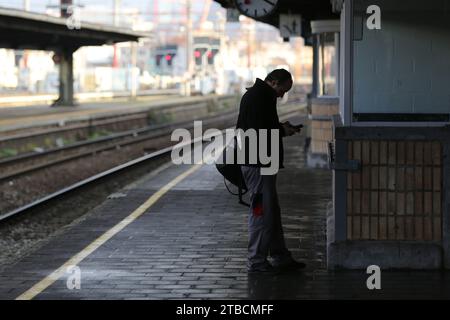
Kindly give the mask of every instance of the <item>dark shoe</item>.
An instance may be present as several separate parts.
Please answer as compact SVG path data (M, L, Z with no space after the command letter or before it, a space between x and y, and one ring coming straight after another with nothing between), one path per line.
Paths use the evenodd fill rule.
M299 262L293 259L289 261L289 262L274 266L277 268L283 271L290 271L301 270L305 268L306 266L306 264L302 262Z
M247 270L249 274L258 274L271 275L275 275L279 273L280 271L280 270L267 263L267 264L262 265L257 267L251 267Z

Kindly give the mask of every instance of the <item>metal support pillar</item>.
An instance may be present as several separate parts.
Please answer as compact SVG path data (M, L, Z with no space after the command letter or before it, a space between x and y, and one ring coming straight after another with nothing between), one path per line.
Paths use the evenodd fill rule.
M319 62L320 57L319 55L320 45L318 35L313 35L313 60L312 77L313 77L312 81L312 85L311 98L313 98L317 97L318 93L319 81Z

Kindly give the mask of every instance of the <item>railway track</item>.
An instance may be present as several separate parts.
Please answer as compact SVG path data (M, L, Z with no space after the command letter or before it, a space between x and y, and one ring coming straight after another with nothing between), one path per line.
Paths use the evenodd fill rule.
M192 120L188 121L179 121L174 123L162 125L141 126L138 128L110 134L106 136L100 137L94 139L84 140L67 145L68 146L55 147L37 152L30 152L4 158L0 158L0 183L11 180L30 173L72 160L90 156L97 153L133 144L147 140L160 138L177 128L184 128L192 126ZM115 121L124 122L135 121L137 116L140 119L142 115L131 114L119 119L106 119L109 124ZM21 140L46 134L42 132L14 138L8 142L12 144L17 143L17 139ZM65 128L52 131L52 135L73 130L79 130L80 126L76 128ZM94 126L98 126L105 123L88 124L81 127L85 130ZM214 114L203 118L206 122L218 116ZM235 115L236 111L230 111L225 114L231 116ZM301 97L295 101L301 100Z
M208 112L212 109L222 110L234 104L236 96L222 96L216 97L195 97L190 99L182 98L178 98L174 100L152 102L156 104L146 107L142 106L131 110L119 112L114 114L92 115L81 118L75 118L68 120L54 120L52 124L24 128L0 132L0 149L14 149L19 153L26 153L30 151L30 145L47 148L50 145L55 146L57 140L66 139L70 141L77 141L86 140L93 134L103 131L110 133L119 132L141 128L149 125L158 123L160 117L173 117L172 121L179 121L182 119L194 118L194 116L206 116Z
M71 198L81 197L83 200L83 195L92 193L98 186L103 186L104 192L94 192L98 201L102 201L111 191L119 189L134 180L153 169L158 165L168 161L173 148L173 146L168 146L161 149L94 175L51 193L31 202L5 213L0 214L0 222L5 222L8 220L37 212L45 208L49 208L54 207L62 212L73 206L66 207L58 202L65 200L70 201ZM234 121L230 122L230 120L235 120L236 112L231 112L224 115L203 119L204 127L220 127L216 124L222 124L222 128L231 126ZM293 110L287 110L280 114L280 119L286 119L294 115L298 115L298 109ZM137 143L137 139L151 139L150 135L146 136L139 136L139 133L134 141L121 141L121 145ZM20 177L30 172L29 170L40 170L46 164L32 168L28 168L26 172L16 172L15 177ZM157 130L166 130L165 136L167 136L167 130L180 127L181 123L177 123ZM15 175L11 175L2 177L3 181L11 180ZM189 141L189 143L193 144L203 137ZM113 149L117 148L117 144L106 147ZM91 155L96 153L92 149L88 154ZM67 159L61 159L57 161L71 161ZM127 135L134 135L130 131ZM78 154L76 157L83 156ZM161 131L159 134L164 135Z
M130 130L91 140L78 142L67 146L54 148L38 153L29 153L0 160L0 183L7 181L13 180L27 174L59 164L82 158L91 156L104 151L120 148L148 140L165 137L169 137L171 132L177 128L188 128L192 127L192 121L184 121L165 125L149 126L140 129ZM202 119L207 125L211 122L224 121L228 121L232 119L236 116L236 110L218 115L212 115Z

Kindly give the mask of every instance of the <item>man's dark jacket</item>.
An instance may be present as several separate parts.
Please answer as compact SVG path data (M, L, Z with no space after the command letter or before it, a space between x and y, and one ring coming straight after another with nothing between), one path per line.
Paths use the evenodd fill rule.
M270 141L270 130L275 129L279 129L279 168L283 168L283 163L284 153L282 137L284 136L284 129L280 123L276 108L277 106L277 96L276 91L265 82L258 78L253 86L246 91L241 100L239 116L236 127L245 131L249 129L255 129L258 133L258 129L268 129L268 154L270 155L271 146ZM262 165L259 159L259 147L258 150L258 159L257 164L250 164L248 161L248 152L249 148L248 141L246 141L246 161L245 165L261 167L266 167L270 165Z

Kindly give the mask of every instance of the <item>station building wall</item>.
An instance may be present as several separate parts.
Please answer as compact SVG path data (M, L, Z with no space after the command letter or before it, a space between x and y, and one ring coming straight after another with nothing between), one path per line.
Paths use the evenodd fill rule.
M450 78L450 0L430 0L425 2L420 0L355 0L354 5L354 35L353 96L353 113L450 113L450 93L448 89ZM367 17L371 16L365 12L369 6L375 4L381 8L381 30L369 30L366 25Z

